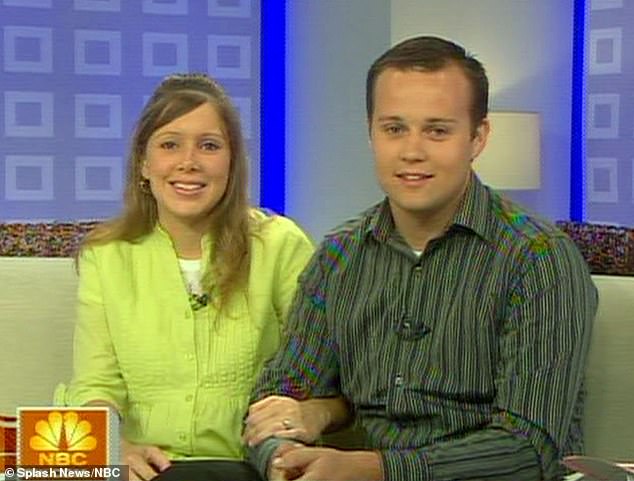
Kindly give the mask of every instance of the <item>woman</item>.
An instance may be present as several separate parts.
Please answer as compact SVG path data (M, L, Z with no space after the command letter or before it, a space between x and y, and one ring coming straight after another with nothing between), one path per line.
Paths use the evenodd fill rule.
M259 479L242 460L241 428L252 386L265 360L277 350L281 328L294 293L297 278L314 250L309 239L291 220L278 216L271 216L248 206L246 154L237 114L224 90L206 75L188 74L167 77L155 92L142 113L133 138L123 214L99 227L84 240L79 257L78 321L75 333L74 376L64 395L65 405L108 405L116 409L122 420L122 462L129 465L131 479L214 479ZM183 459L200 462L176 463Z

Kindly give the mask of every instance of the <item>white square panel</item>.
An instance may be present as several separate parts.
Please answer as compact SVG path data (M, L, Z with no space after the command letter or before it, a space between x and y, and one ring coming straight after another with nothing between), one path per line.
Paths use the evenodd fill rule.
M121 138L122 134L122 104L120 95L96 94L75 94L75 136L78 138ZM106 116L98 122L106 125L90 125L90 121L87 109L93 107L106 107L103 110Z
M620 98L620 94L589 94L587 97L587 109L588 109L586 134L588 139L611 139L618 138L619 132ZM604 124L605 120L609 121Z
M120 11L121 5L121 0L74 0L74 9L84 11L99 11L116 12Z
M599 10L617 8L623 8L623 0L591 0L591 5L590 3L591 10Z
M43 155L7 155L5 158L5 196L6 200L19 201L40 201L53 200L54 196L53 189L53 156ZM28 169L32 172L39 171L38 176L39 184L38 188L32 188L21 186L20 175L20 169Z
M188 12L188 0L174 0L170 3L166 3L165 1L147 0L143 0L142 7L143 13L147 13L169 15L186 15Z
M247 79L251 77L251 38L247 36L229 35L208 35L208 70L212 76L217 78L238 79Z
M617 180L618 166L616 158L600 157L590 157L587 163L587 194L589 202L602 203L614 203L618 202L618 184Z
M164 76L176 72L184 72L188 70L188 34L156 33L147 32L142 34L143 50L143 76ZM157 64L157 59L155 54L159 48L174 48L175 54L175 63L167 64Z
M589 64L589 74L602 74L621 73L622 53L622 28L616 26L615 28L597 29L590 30L589 41L590 41ZM608 52L607 59L601 58Z
M122 185L122 158L114 156L78 156L75 160L75 199L83 201L87 200L94 201L117 201L121 199ZM88 173L90 169L97 169L107 171L105 177L108 181L108 188L91 188L87 179Z
M208 0L208 16L227 17L249 17L251 14L251 0L236 0L232 2L228 2L221 0Z
M4 95L4 103L5 135L9 137L53 137L54 133L53 113L54 105L54 97L52 92L6 91Z
M48 73L52 72L53 58L52 33L52 29L43 27L11 26L6 26L4 29L4 70L8 72L17 72ZM36 58L20 58L20 42L31 42Z
M252 118L251 111L252 105L251 98L247 97L233 97L232 100L238 111L240 117L242 130L244 135L245 139L250 139L252 134Z
M52 0L3 0L3 5L8 6L22 7L39 8L51 8L52 4Z
M117 31L97 30L75 30L75 74L102 75L121 75L121 32ZM108 49L105 61L100 58L96 59L92 58L91 49L91 45L95 47Z

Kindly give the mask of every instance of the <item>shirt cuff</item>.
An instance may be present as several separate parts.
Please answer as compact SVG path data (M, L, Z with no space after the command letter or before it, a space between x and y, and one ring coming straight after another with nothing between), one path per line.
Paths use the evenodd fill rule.
M253 465L260 475L262 479L267 480L268 468L273 454L284 441L285 440L275 437L269 437L257 445L258 446L248 448L247 454L249 462Z

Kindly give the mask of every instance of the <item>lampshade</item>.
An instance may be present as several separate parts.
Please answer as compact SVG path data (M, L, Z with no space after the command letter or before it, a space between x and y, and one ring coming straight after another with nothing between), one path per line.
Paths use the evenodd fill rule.
M532 112L490 112L488 116L490 123L490 131L487 144L482 152L474 161L473 165L474 169L482 181L493 188L507 190L532 189L538 189L540 185L540 123L539 114Z

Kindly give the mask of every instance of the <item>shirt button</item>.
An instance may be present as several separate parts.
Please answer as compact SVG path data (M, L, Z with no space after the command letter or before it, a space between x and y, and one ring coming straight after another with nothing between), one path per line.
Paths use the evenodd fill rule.
M181 432L178 436L178 439L181 441L185 441L187 438L186 434L182 433Z
M185 317L186 319L190 319L192 317L191 312L190 310L186 310L185 313Z
M189 402L193 400L193 395L189 394L191 395L187 395L185 398L186 401Z
M403 379L401 375L397 375L395 378L395 386L400 387L403 385Z
M403 328L407 330L409 330L411 326L410 322L408 321L404 321L403 324Z
M194 355L190 353L185 356L187 361L193 361L194 359Z
M423 270L422 266L420 265L416 265L413 270L415 274L421 274Z

